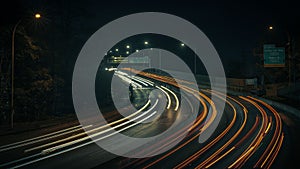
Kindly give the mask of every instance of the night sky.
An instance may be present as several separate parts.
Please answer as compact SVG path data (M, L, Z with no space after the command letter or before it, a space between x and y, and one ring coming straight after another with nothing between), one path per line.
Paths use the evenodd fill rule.
M148 11L163 12L173 14L188 20L197 26L207 35L214 45L218 52L226 69L233 64L238 64L244 61L254 63L252 56L252 49L259 47L266 37L269 36L282 42L286 41L286 31L290 32L295 39L299 37L299 27L300 13L295 2L289 1L238 1L234 2L202 1L140 1L136 2L130 1L121 1L123 2L111 1L84 0L75 2L64 0L22 0L13 2L9 0L9 4L1 4L1 25L12 25L16 23L20 17L29 13L40 12L47 20L46 31L51 31L56 25L51 23L66 15L65 10L71 17L72 23L78 26L70 27L71 31L75 32L81 36L81 40L76 47L75 51L80 51L81 47L91 34L107 23L122 16L139 12L150 12ZM273 25L274 29L271 36L267 29L269 25ZM248 71L250 75L254 72ZM48 36L47 40L52 41Z

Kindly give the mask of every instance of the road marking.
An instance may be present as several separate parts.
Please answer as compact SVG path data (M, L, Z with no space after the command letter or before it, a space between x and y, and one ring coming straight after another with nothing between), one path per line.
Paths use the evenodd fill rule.
M40 136L29 139L27 139L23 141L16 142L14 143L1 146L0 149L4 148L5 147L13 146L19 144L30 141L37 139L38 139L52 135L57 134L61 132L63 132L69 130L70 130L81 127L83 125L79 125L65 129L50 133L49 133L45 135Z

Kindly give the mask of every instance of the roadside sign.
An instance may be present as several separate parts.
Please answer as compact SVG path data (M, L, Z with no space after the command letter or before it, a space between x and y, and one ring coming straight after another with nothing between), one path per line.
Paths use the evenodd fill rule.
M264 67L285 67L285 48L283 47L277 47L273 44L265 44L264 47L264 52L263 50L264 58Z

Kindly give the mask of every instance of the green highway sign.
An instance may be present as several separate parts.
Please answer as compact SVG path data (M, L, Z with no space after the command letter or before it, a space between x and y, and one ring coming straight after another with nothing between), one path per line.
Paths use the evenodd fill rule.
M263 52L264 58L264 67L285 67L285 48L283 47L277 47L273 44L266 44L265 43Z

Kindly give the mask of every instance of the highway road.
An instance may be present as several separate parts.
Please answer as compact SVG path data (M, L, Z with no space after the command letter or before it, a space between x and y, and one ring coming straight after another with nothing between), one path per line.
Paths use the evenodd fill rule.
M264 102L251 96L236 96L224 95L216 91L205 89L194 90L187 81L181 80L184 86L178 84L173 78L147 72L139 72L135 70L126 68L112 72L123 83L132 83L134 87L134 103L136 110L123 105L124 112L129 116L123 116L115 112L105 112L104 115L109 124L107 125L88 119L89 125L78 125L35 137L4 145L0 145L0 168L129 168L217 168L282 168L286 164L279 159L280 155L285 153L284 148L286 137L286 127L282 120L278 111ZM173 143L187 131L187 135L174 147L162 154L145 158L130 158L118 156L105 151L94 143L104 141L109 137L113 137L117 132L132 137L141 138L150 137L163 133L178 119L173 133L149 146L136 150L135 154L157 152ZM223 113L217 128L209 139L203 143L199 143L198 139L205 130L209 130L211 125L219 113ZM197 114L194 124L186 123L193 112ZM222 100L226 102L224 112L219 112L219 104ZM122 140L116 140L116 147L128 146L123 144ZM211 96L216 96L217 101L212 103ZM199 111L195 112L195 105L199 105ZM158 116L158 111L163 108L162 114ZM113 91L114 95L123 91ZM150 94L153 89L159 92ZM179 88L186 92L181 94ZM137 76L131 76L132 73L137 73ZM153 120L145 123L149 119Z

